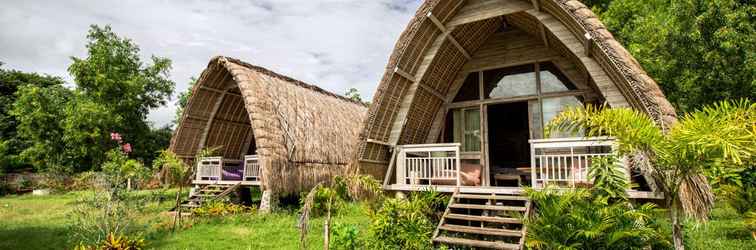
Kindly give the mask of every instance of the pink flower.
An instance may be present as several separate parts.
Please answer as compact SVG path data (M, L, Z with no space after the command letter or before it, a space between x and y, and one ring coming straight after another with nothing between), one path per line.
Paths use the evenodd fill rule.
M122 149L125 153L129 153L132 152L132 148L130 144L131 143L127 143L123 145L122 144Z
M120 134L115 132L113 132L109 135L111 135L111 139L115 141L118 141L120 143L122 140L122 138Z

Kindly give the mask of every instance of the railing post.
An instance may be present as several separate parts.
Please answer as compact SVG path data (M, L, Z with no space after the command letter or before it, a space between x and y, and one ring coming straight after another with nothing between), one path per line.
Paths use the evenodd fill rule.
M535 144L534 142L530 142L531 168L531 188L537 188L537 184L536 177L537 176L536 169L536 163L535 158L536 160L535 152L536 152L535 148Z
M397 145L396 150L398 150L397 161L395 165L397 169L396 176L396 183L399 184L403 184L401 185L407 184L406 175L406 166L405 162L406 154L403 147L402 146L398 146Z
M456 170L456 182L458 187L461 186L461 174L460 176L461 169L462 165L461 167L460 150L460 145L458 145L455 147L455 151L456 165L457 165Z

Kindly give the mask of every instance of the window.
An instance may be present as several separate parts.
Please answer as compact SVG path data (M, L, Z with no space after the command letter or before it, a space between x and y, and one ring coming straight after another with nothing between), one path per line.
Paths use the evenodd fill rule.
M461 149L464 152L480 152L481 135L480 130L480 110L476 108L471 109L457 109L453 111L454 142L459 142L462 144Z
M533 64L519 66L485 71L484 74L485 98L500 98L522 96L533 95L537 95L536 86L536 78Z
M541 85L541 93L561 92L562 91L575 90L576 88L558 68L551 62L543 63L539 64L539 69Z
M471 72L466 78L462 86L455 97L453 101L455 102L475 100L480 100L479 85L479 72Z
M542 100L543 113L543 117L544 125L547 124L556 117L556 115L563 111L568 107L574 107L583 105L582 101L578 97L572 96L568 96L564 97L548 98ZM551 138L568 137L577 136L566 132L552 131L550 135ZM576 135L580 137L580 134Z

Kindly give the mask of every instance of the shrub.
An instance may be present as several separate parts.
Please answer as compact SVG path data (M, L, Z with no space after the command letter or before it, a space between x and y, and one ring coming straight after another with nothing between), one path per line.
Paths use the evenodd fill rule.
M250 213L255 211L254 208L222 201L216 200L204 203L201 207L193 209L194 214L200 217L209 217L224 216L243 213Z
M106 239L102 241L99 245L90 245L80 244L74 249L79 250L139 250L144 249L145 245L144 239L138 238L131 238L124 236L116 236L113 234L109 234Z
M541 191L527 190L528 197L536 204L537 215L527 218L525 222L528 227L528 236L525 244L532 249L641 249L649 247L656 249L671 247L669 241L665 238L653 216L654 204L646 204L634 209L626 200L610 204L607 197L599 197L591 196L591 190L583 189L562 192L554 188L548 187Z
M721 189L722 198L741 215L746 213L750 211L756 211L756 184L748 184L741 187L733 186L732 185L724 186Z
M359 236L360 233L356 225L352 224L348 224L334 223L332 233L333 234L331 248L338 250L345 250L360 249L363 247L363 243Z
M431 235L439 218L435 213L436 210L445 205L446 197L435 191L429 191L425 192L413 192L408 199L397 199L393 198L384 200L382 207L376 213L372 215L372 222L369 228L369 239L368 241L369 249L428 249L432 248L431 241Z

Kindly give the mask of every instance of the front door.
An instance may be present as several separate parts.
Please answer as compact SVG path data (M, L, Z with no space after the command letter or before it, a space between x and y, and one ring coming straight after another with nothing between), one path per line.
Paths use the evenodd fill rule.
M528 102L516 102L491 105L487 106L488 130L488 164L490 176L490 182L492 186L519 186L525 183L522 177L526 175L524 171L530 167L530 149L529 142L530 134L528 114Z

